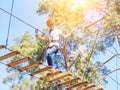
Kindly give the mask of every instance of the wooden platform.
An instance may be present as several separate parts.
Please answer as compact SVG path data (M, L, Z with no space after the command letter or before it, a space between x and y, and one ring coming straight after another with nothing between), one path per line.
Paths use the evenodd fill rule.
M97 88L99 89L95 89L98 90L103 90L103 88Z
M72 90L72 89L81 85L89 83L87 82L89 81L85 81L78 83L67 87L67 90Z
M10 53L0 57L0 61L4 60L5 59L9 58L18 54L20 54L20 52L18 51L14 51Z
M43 77L40 77L41 80L45 80L46 79L54 76L58 74L62 73L62 71L56 71L56 72L49 74Z
M0 49L2 49L6 47L5 45L0 45Z
M14 62L7 64L7 66L12 67L24 62L30 60L31 58L30 57L27 57L20 59Z
M48 81L51 82L51 83L64 78L72 75L69 73L65 73L67 74L64 74L58 77Z
M72 79L71 79L67 81L62 82L59 84L58 85L58 86L62 86L66 84L68 84L77 80L81 78L77 77Z
M39 70L31 73L30 76L33 76L40 73L41 72L43 72L49 70L53 68L52 66L49 66L42 69L39 69Z
M19 69L20 72L22 72L31 68L39 66L40 64L44 64L42 62L39 62L32 64Z
M90 85L79 90L88 90L97 86L93 84L94 85Z

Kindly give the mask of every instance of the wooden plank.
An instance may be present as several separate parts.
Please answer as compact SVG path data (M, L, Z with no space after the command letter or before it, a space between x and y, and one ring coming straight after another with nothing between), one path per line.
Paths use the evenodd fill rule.
M92 88L96 86L97 85L90 85L86 87L79 90L87 90Z
M60 76L51 80L48 81L51 82L51 83L61 79L67 77L67 76L71 76L71 74L70 73L66 73L66 74Z
M42 62L39 62L32 64L19 69L20 72L22 72L29 69L40 65L40 64L44 64Z
M52 77L58 74L62 73L62 71L57 71L55 72L50 74L43 77L40 77L41 80L44 80L50 77Z
M14 62L7 64L7 66L12 67L17 65L18 64L22 63L31 59L30 57L26 57L21 59L20 59Z
M1 61L10 57L14 56L18 54L20 54L20 52L16 51L14 51L10 53L0 57L0 61Z
M68 84L79 79L80 79L80 77L76 77L76 78L71 79L67 81L62 82L59 84L58 85L58 86L62 86L66 84Z
M72 89L81 85L89 83L87 82L89 81L84 81L70 86L66 88L68 89L66 90L72 90Z
M0 45L0 49L2 49L6 47L5 45Z
M103 90L103 88L97 88L99 89L95 89L98 90Z
M36 74L40 74L38 73L43 72L49 70L53 68L52 66L49 66L42 69L39 69L39 70L31 73L30 75L33 76Z

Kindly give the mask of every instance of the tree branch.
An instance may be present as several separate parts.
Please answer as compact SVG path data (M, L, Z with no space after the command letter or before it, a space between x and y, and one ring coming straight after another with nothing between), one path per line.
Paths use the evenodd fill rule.
M104 19L106 16L103 16L103 17L92 23L84 27L86 29L87 29L92 26Z

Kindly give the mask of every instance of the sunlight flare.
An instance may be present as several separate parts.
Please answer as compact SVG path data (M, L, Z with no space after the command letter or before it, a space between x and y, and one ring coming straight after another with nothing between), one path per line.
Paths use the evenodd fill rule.
M74 2L76 7L81 6L83 7L87 5L88 1L89 0L75 0Z

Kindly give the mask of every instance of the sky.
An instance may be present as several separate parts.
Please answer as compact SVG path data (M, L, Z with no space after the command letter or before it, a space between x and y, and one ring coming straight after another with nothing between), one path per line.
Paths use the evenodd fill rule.
M45 15L41 16L36 13L36 12L38 8L38 4L40 0L14 0L13 13L13 15L14 15L23 20L29 24L40 30L41 30L46 27L46 25L45 23L47 19L47 16ZM35 34L35 30L29 26L16 19L13 17L12 18L10 28L10 30L8 42L8 48L15 44L14 40L15 38L20 36L23 35L24 32L29 31L33 36L33 38ZM5 45L6 43L8 29L9 21L10 16L4 12L0 10L0 45ZM120 84L120 76L119 78L120 74L119 72L109 75L113 78L111 79L108 77L106 78L108 82L108 84L107 85L103 85L104 90L120 90L120 86L114 81L118 81ZM0 90L11 90L10 87L11 83L3 84L2 82L5 77L10 74L6 71L7 66L4 65L0 63ZM94 58L103 62L108 59L112 56L113 56L113 53L116 53L114 49L112 48L108 48L110 49L107 49L105 54L101 53ZM0 8L1 8L9 12L11 11L11 8L12 0L0 0ZM107 64L106 65L108 68L112 70L118 67L119 67L119 60L120 59L116 58L115 59L111 61ZM3 54L9 53L9 51L5 49L1 49L3 50L0 50L0 56L5 55ZM118 43L116 42L114 45L115 48L117 48L118 53L120 50ZM1 62L7 63L5 59L4 61ZM112 53L110 51L111 49Z

